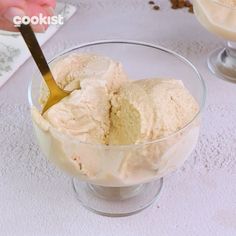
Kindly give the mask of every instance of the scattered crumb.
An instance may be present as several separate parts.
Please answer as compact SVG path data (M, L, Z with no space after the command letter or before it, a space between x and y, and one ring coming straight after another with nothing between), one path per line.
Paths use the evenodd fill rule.
M172 4L171 8L174 9L188 8L188 11L192 13L193 13L193 7L192 3L188 0L170 0L171 4Z
M176 10L177 9L188 8L188 12L193 13L194 11L193 12L193 7L192 3L188 0L170 0L171 4L171 8ZM151 1L147 2L151 5L155 5L151 8L154 10L160 10L160 6L153 1Z
M152 9L156 10L160 10L160 7L157 5L156 5L152 7L154 8Z
M150 5L154 5L156 3L154 1L150 1L148 2Z

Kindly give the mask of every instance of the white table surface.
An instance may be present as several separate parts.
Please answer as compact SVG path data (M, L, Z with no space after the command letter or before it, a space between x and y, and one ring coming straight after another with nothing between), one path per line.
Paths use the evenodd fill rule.
M46 160L40 152L35 139L33 135L27 102L27 85L35 68L32 60L27 61L17 72L0 90L0 235L76 235L85 236L90 235L103 236L109 235L136 236L171 235L204 236L215 235L230 236L236 235L236 111L236 85L218 79L210 73L206 65L206 56L212 50L222 45L223 41L210 34L200 26L193 15L181 10L176 11L169 9L167 0L160 1L162 8L161 12L152 10L146 1L142 0L73 0L78 5L79 10L69 23L62 28L53 38L44 45L44 50L48 57L61 50L79 43L101 39L134 39L159 44L174 50L185 56L195 64L202 74L208 87L208 96L201 136L197 148L182 168L165 179L163 190L156 201L151 207L136 215L124 218L109 218L96 215L83 208L74 197L69 176L62 173Z

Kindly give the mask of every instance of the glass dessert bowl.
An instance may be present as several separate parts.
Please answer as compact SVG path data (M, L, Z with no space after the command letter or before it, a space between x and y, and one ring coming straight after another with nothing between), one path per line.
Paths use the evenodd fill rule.
M197 143L199 135L201 116L205 101L205 97L206 91L204 82L196 69L191 63L181 56L169 50L150 44L132 41L100 41L82 45L68 50L55 57L49 64L52 65L74 53L90 53L107 56L122 63L130 79L136 80L158 76L165 79L173 78L181 81L196 101L199 107L198 111L190 121L183 127L177 131L158 139L135 144L115 145L95 144L81 141L57 130L52 127L49 130L47 124L39 118L39 113L41 106L38 100L40 96L41 79L39 74L35 75L29 87L28 94L32 114L34 130L40 147L45 156L51 160L64 171L70 174L73 178L72 184L77 198L85 207L92 211L102 215L111 216L126 216L136 213L149 206L157 197L163 185L163 177L169 174L182 166L184 162L194 149Z
M224 0L194 0L193 2L194 12L197 18L202 25L209 31L223 38L228 41L225 48L220 48L211 53L208 58L208 66L212 72L220 78L228 80L232 82L236 82L236 26L236 0L230 0L226 1Z

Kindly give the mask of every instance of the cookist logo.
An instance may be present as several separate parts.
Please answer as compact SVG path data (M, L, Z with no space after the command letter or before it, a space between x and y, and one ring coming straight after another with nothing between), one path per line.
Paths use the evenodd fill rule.
M19 27L22 24L29 24L36 25L40 24L55 25L63 25L64 23L63 19L64 19L62 15L52 16L43 16L42 12L41 14L40 12L39 16L31 16L33 17L25 16L16 16L13 18L13 22L15 27Z

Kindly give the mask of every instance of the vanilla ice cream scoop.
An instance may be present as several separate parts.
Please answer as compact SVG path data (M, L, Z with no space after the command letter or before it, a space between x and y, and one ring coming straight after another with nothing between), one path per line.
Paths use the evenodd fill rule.
M121 63L113 61L112 59L103 56L91 54L76 54L76 53L65 57L58 60L53 63L51 69L55 79L60 87L68 91L72 91L76 89L80 89L81 85L80 86L81 81L89 79L97 80L98 79L105 81L109 92L114 92L127 80L127 76L123 70ZM44 104L48 97L48 91L47 87L44 83L41 88L41 95L39 99L40 103Z
M199 106L195 99L183 85L182 81L178 80L173 80L161 79L155 78L157 79L149 79L141 80L133 82L143 88L150 98L150 101L152 101L152 105L154 108L154 122L152 130L152 140L163 137L175 132L183 127L190 122L191 122L199 110Z
M198 104L185 87L184 87L182 82L177 80L153 79L148 79L144 80L140 80L124 84L120 89L118 93L114 95L112 101L111 126L109 139L111 144L128 144L154 140L171 134L182 128L191 121L199 110Z
M132 144L142 140L150 141L153 126L154 122L154 109L153 104L145 90L140 86L132 82L128 82L121 87L118 93L113 96L111 100L111 107L112 105L110 120L111 118L111 125L109 135L109 144Z
M63 133L77 138L81 141L91 143L105 143L105 138L109 131L110 124L109 117L109 108L110 110L109 96L105 81L99 80L90 79L81 81L81 89L73 91L71 94L49 109L43 116L50 124L54 128Z

